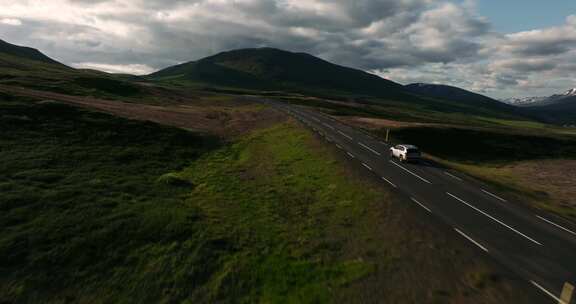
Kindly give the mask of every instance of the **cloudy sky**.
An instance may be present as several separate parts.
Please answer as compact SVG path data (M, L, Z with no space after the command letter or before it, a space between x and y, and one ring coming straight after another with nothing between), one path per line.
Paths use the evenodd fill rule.
M514 96L550 95L576 86L576 0L537 0L232 0L0 0L0 39L17 44L35 47L52 57L72 66L93 68L111 72L145 74L174 64L197 59L222 51L238 48L267 46L310 53L333 62L362 69L401 83L428 82L449 84L480 92L498 98Z

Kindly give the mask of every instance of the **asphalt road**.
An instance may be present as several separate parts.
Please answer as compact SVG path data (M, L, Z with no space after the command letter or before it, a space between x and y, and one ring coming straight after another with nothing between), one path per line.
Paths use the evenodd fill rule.
M551 303L563 303L559 300L565 281L576 286L576 227L550 215L530 209L517 202L511 202L483 185L453 171L448 172L443 168L425 160L417 163L402 163L390 157L387 144L361 131L339 122L321 113L301 107L269 101L272 105L287 112L317 133L343 152L353 161L371 171L381 179L383 183L409 196L414 204L420 208L423 213L440 218L454 229L454 236L465 238L474 246L488 254L531 283L533 287L550 297Z

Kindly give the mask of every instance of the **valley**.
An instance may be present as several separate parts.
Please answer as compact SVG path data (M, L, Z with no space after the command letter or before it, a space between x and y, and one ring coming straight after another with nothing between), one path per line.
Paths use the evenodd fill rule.
M568 257L573 244L569 234L547 223L515 216L533 212L567 228L576 223L572 190L576 176L565 170L576 158L576 135L560 125L570 119L572 111L557 119L553 109L537 113L454 87L431 85L404 86L365 72L333 64L310 55L268 48L235 50L171 67L143 76L119 75L67 67L32 49L1 43L0 48L0 125L5 132L0 133L0 200L2 233L0 244L0 302L77 302L290 303L548 303L550 294L561 294L563 282L571 282ZM495 221L464 211L464 205L446 205L434 191L440 188L460 196L470 195L475 204L516 227L506 230ZM387 146L407 142L419 145L432 165L389 163ZM509 205L502 209L492 197L467 189L442 171L506 197ZM557 248L554 255L513 233L515 229L533 231L545 248ZM548 262L548 271L539 271L541 259ZM376 147L389 133L389 143ZM469 241L477 237L486 248ZM422 180L436 187L423 189ZM509 248L525 248L521 254Z

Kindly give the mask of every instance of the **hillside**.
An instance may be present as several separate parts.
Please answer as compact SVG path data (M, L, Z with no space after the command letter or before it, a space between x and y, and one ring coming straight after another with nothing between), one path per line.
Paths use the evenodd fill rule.
M333 94L343 94L370 95L384 97L394 97L405 96L402 86L393 82L362 71L333 64L308 54L302 53L296 53L270 48L260 48L256 49L244 49L225 52L199 60L167 68L150 75L148 79L170 81L183 81L222 86L264 90L286 90L298 92L309 92Z
M304 53L296 53L270 48L261 48L257 49L243 49L225 52L199 60L170 67L147 76L146 78L159 84L174 84L182 87L217 88L229 92L246 90L251 94L261 94L272 90L277 98L284 94L293 101L303 95L330 100L337 100L349 104L380 108L386 111L385 115L423 118L429 120L444 120L448 116L461 120L465 118L454 117L466 115L471 119L482 117L504 119L527 120L532 119L518 113L515 108L493 100L475 99L464 103L458 100L418 95L404 86L363 71L337 65ZM302 104L311 103L303 100Z
M137 97L142 95L142 88L124 76L117 76L98 71L74 69L52 59L36 49L14 45L0 40L0 85L13 86L81 96L94 96L112 99Z
M572 124L576 124L576 96L570 96L542 105L532 105L524 106L523 109L528 112L532 113L539 117L543 120L551 123Z
M33 48L21 46L14 45L0 39L0 54L9 55L22 59L56 65L60 66L61 68L65 67L63 64L57 61L50 58L39 51ZM2 63L0 60L0 64Z
M541 106L554 104L561 103L566 99L572 98L576 98L576 88L572 88L560 94L554 94L550 96L523 97L515 98L511 98L503 99L502 101L509 104L520 106Z
M513 112L517 111L516 107L504 103L483 95L479 94L457 87L447 85L420 83L405 85L405 88L414 93L423 96L446 100L491 109Z

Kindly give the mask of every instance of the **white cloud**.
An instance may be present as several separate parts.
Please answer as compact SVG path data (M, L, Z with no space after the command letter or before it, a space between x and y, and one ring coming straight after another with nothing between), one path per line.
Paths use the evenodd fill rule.
M1 20L0 18L0 23L3 24L14 26L21 26L22 24L21 20L14 18L2 18Z
M79 63L72 63L71 65L76 68L83 69L91 69L103 71L109 73L129 74L136 75L144 75L152 73L154 69L146 65L140 64L129 64L125 65L113 64L98 63L84 62Z

